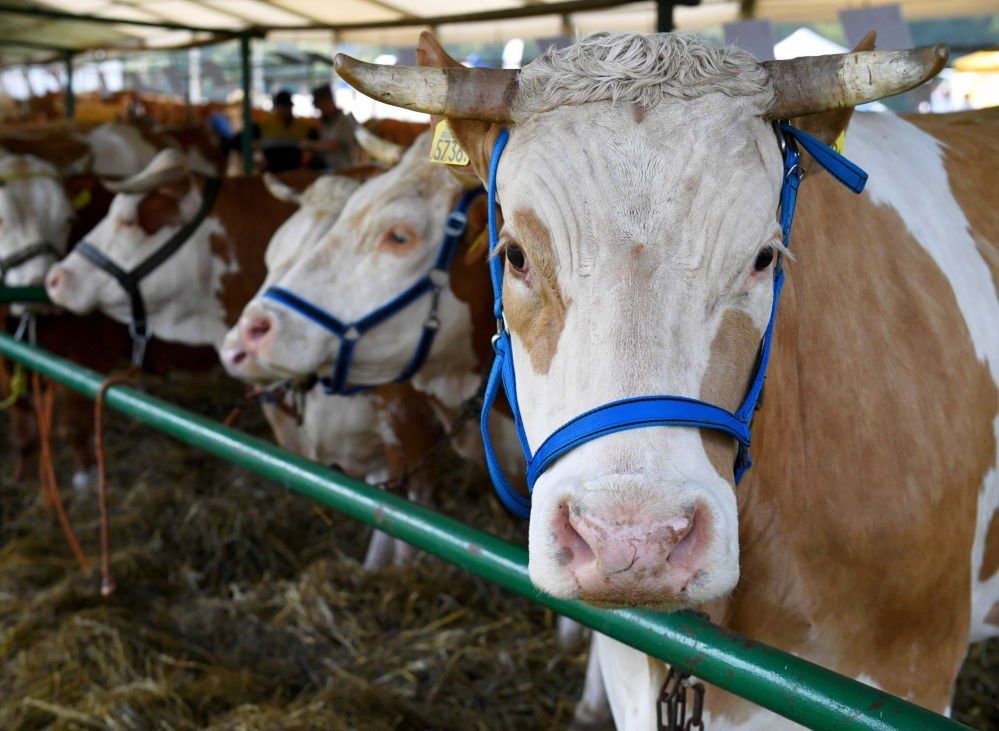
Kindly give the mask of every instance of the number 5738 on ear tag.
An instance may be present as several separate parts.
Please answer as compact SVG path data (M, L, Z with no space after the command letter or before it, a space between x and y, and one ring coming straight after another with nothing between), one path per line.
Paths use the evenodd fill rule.
M454 135L447 120L442 120L436 126L429 158L431 162L460 166L467 166L470 162L467 155Z

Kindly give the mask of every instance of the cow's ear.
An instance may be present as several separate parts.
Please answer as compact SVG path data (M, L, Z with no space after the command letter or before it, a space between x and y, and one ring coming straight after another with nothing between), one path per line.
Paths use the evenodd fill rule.
M469 157L471 166L480 180L484 183L488 180L489 161L493 147L502 127L494 123L473 120L450 118L448 121L455 135ZM450 56L436 39L432 33L425 31L420 35L417 51L418 65L441 68L462 66L459 62ZM457 176L464 181L468 179L467 172L462 167L449 166ZM442 118L436 115L431 117L431 128L435 129Z
M833 110L796 118L791 120L792 125L815 137L827 145L841 147L843 139L854 110L850 108ZM852 52L871 51L875 50L876 31L870 30L861 40ZM810 158L805 167L813 168Z

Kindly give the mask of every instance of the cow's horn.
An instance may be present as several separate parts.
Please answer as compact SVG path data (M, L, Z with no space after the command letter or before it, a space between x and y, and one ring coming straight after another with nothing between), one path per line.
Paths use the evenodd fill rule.
M518 91L519 71L504 69L449 67L412 67L369 64L343 54L337 54L334 60L334 67L339 76L359 91L378 101L415 111L452 118L471 119L500 123L511 122L511 107Z
M363 126L357 126L354 131L355 138L360 147L375 160L390 166L397 164L401 158L405 150L403 146L392 142L378 136Z
M301 193L298 192L271 173L263 173L263 181L265 186L271 195L278 200L292 204L297 206L301 205Z
M116 181L103 179L101 184L113 193L138 194L151 192L169 184L177 182L185 178L189 173L188 167L181 165L174 165L152 171L144 171L124 180Z
M777 100L773 109L766 115L768 119L785 119L829 110L853 107L902 93L918 86L934 76L944 67L949 55L949 47L944 44L930 47L897 51L871 51L763 62L775 85Z

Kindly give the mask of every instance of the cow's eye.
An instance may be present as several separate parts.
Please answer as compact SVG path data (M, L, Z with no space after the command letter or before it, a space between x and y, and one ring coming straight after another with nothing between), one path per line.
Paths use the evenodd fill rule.
M392 228L384 235L383 240L391 245L400 246L410 243L416 236L409 227L400 225Z
M522 273L526 271L527 267L527 261L523 250L518 246L510 244L505 249L505 255L508 262L515 271Z
M757 272L761 272L767 269L774 261L775 253L772 246L767 246L759 252L754 263L754 270Z

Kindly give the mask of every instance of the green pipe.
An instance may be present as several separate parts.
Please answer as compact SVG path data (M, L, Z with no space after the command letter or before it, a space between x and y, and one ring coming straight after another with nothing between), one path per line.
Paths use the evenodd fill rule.
M127 387L115 386L106 393L107 405L180 440L253 471L311 499L379 529L596 630L808 727L823 729L960 729L964 726L901 699L686 613L669 614L640 610L601 610L576 601L557 600L538 591L528 578L526 550L432 510L370 486L213 421ZM94 399L105 377L5 335L0 335L0 354Z
M0 304L13 303L51 303L43 286L28 286L24 287L0 287Z
M65 107L66 118L72 120L75 115L75 95L73 85L73 53L67 53L65 58L66 70Z
M165 21L146 21L133 19L92 15L82 15L44 7L14 5L6 3L0 3L0 15L9 14L50 19L113 25L129 25L139 27L146 27L209 33L232 36L239 32L231 29L203 27Z
M253 172L252 129L251 68L251 44L249 36L243 34L240 38L240 51L241 79L243 95L242 108L243 126L241 136L241 145L244 173L248 175Z

